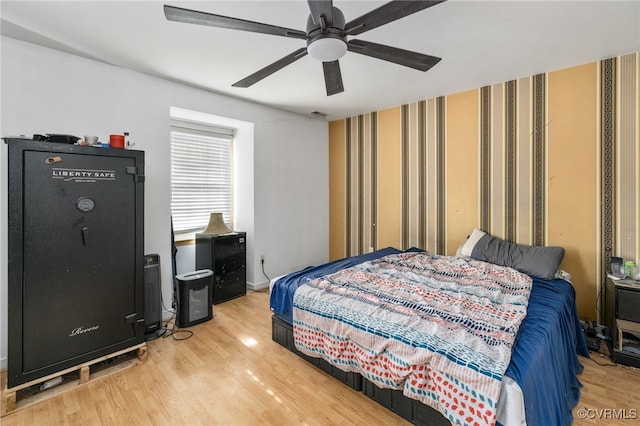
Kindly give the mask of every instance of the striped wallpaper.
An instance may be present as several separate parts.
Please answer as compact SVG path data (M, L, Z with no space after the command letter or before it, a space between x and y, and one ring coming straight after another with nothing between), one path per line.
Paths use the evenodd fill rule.
M404 248L421 247L433 253L452 255L475 226L510 241L533 245L562 245L567 251L561 267L572 274L581 316L596 319L600 312L599 294L612 255L640 262L640 52L598 62L529 77L349 118L330 123L330 257L334 259L363 253L388 246Z

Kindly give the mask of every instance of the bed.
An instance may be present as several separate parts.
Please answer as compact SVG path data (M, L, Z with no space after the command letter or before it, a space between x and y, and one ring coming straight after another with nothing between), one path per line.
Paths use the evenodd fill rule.
M491 251L504 256L505 242L491 240L487 246L487 235L474 236L465 251L456 257L433 256L419 249L401 250L389 248L304 269L272 281L270 307L274 314L272 322L273 339L323 369L349 386L360 391L415 424L530 424L572 424L572 409L579 400L581 385L576 376L583 370L576 354L588 355L575 305L575 294L571 283L563 279L522 274L512 268L475 259ZM485 323L486 313L478 311L474 321L464 316L483 304L460 290L466 285L477 287L476 283L465 275L471 269L481 281L487 276L493 276L481 290L481 297L492 299L485 287L496 289L493 280L502 281L500 293L509 293L508 309L500 315L497 325ZM417 271L426 270L430 275L444 267L446 280L436 280L436 290L422 287L421 278L411 277ZM467 327L469 321L474 322L463 336L464 345L456 347L447 341L462 338L448 335L448 330ZM406 318L418 321L410 326L408 337L396 329L396 323L406 322ZM436 324L446 316L453 320L439 328L421 322L436 319ZM500 263L513 262L514 246L509 246L509 259L487 259ZM361 317L371 322L381 305L387 307L373 323L360 322ZM523 257L530 261L530 252L524 252L515 266L521 267ZM467 343L479 338L481 347ZM454 300L461 291L465 296Z

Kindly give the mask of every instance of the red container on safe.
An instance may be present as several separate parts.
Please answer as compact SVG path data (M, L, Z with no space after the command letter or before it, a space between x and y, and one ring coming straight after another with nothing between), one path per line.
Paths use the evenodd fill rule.
M124 135L121 135L113 134L111 135L110 136L110 147L113 148L124 148Z

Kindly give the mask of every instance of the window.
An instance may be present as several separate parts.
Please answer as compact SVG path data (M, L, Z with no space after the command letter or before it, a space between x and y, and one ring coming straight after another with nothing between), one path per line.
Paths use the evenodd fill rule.
M174 231L176 240L186 240L194 238L194 234L203 230L209 222L210 213L221 212L226 224L233 230L232 136L234 130L201 123L172 119L170 133L171 155L171 208Z

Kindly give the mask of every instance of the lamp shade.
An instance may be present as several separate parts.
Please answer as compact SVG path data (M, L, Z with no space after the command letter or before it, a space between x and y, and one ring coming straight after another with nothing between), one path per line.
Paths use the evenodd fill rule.
M227 233L232 232L227 226L224 222L223 218L222 213L211 213L209 222L202 234L214 235Z

